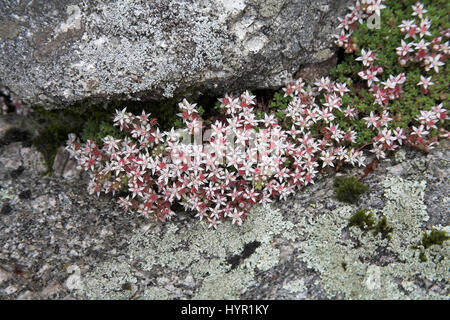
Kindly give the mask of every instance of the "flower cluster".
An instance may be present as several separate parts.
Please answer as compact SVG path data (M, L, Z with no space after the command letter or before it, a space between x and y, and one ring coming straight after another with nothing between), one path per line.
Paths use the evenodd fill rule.
M376 58L376 54L370 50L366 51L362 48L360 57L356 58L356 61L362 61L363 65L369 68L358 73L358 74L364 81L366 79L369 90L373 92L375 103L381 106L385 105L391 100L398 99L403 91L402 86L406 80L405 72L395 76L391 75L387 80L378 84L381 80L376 76L384 73L383 67L374 65Z
M357 46L352 39L352 35L353 31L357 28L358 24L362 24L374 15L381 16L381 10L385 8L384 0L358 0L354 6L349 7L349 12L342 18L338 18L340 23L338 28L342 30L340 34L335 36L337 45L344 48L346 53L351 53L357 50Z
M338 161L354 165L363 166L365 158L362 151L349 147L355 141L357 133L352 130L344 131L334 122L334 110L341 110L342 101L341 94L346 91L345 85L332 83L329 79L323 79L313 88L306 88L302 79L286 85L285 93L293 99L284 112L291 126L285 129L274 115L265 113L256 117L254 97L247 91L237 97L227 95L219 101L225 119L216 121L203 133L203 122L195 105L184 100L179 105L185 128L178 131L159 132L157 122L144 112L137 116L123 110L115 112L114 124L129 135L124 139L118 139L108 136L103 139L103 148L89 140L84 144L80 144L73 134L69 138L67 149L77 159L79 167L89 172L91 179L88 189L90 193L114 193L124 191L130 194L119 198L119 204L126 210L136 211L145 216L155 215L162 221L169 219L175 214L171 207L177 201L187 210L196 211L196 217L214 227L223 220L228 218L235 224L241 225L250 207L256 203L266 203L276 199L285 199L297 189L314 182L318 167L334 166ZM326 86L325 102L321 108L314 101ZM310 131L312 126L317 126L321 133L314 138Z
M449 30L440 31L442 36L432 38L430 30L431 24L431 20L423 14L428 13L422 3L418 2L412 6L413 11L411 20L403 20L399 27L401 31L406 36L401 40L401 44L396 50L400 65L405 66L409 63L416 63L427 72L433 70L438 73L440 67L444 65L447 58L450 53L449 41L443 42L443 37L449 39ZM418 84L421 88L424 94L428 94L428 87L434 84L431 76L427 77L421 75L421 79ZM413 18L418 17L419 23ZM406 42L409 38L413 42ZM431 38L430 43L428 40Z
M390 75L386 81L381 81L378 77L384 73L383 67L376 65L377 56L373 51L362 48L360 56L354 60L361 61L366 69L358 73L358 76L367 82L367 86L374 96L374 102L384 109L378 114L373 113L363 118L368 128L375 128L377 132L372 144L372 151L378 159L386 158L386 152L394 150L406 140L414 146L429 150L437 143L436 137L427 139L431 129L437 129L436 122L447 120L447 112L443 107L442 103L434 107L429 111L423 111L414 119L421 124L406 131L400 127L392 128L389 124L393 119L390 115L389 102L400 98L403 92L402 87L406 80L406 74ZM419 62L426 71L434 70L439 73L439 67L443 66L448 54L448 41L442 45L442 37L434 38L432 42L433 46L431 50L427 50L429 45L423 38L432 34L428 31L432 23L424 15L427 11L419 1L413 7L413 16L417 16L420 20L420 24L416 25L414 20L404 21L399 27L401 31L406 34L405 39L401 41L401 46L396 49L399 59L399 64L405 67L408 62ZM367 17L367 11L365 15L360 14L369 6L367 1L357 1L357 5L349 8L351 12L345 17L354 23L358 22L354 17L358 16ZM420 85L424 94L428 93L427 88L434 84L431 77L421 77ZM347 43L337 41L338 45L345 48L347 52L356 51L356 45L350 51ZM449 133L441 128L440 137L448 137ZM376 3L381 11L384 7L381 1L368 1ZM405 43L408 38L416 39L421 38L419 42ZM341 23L340 27L346 30L352 30L351 26L347 28ZM449 33L447 29L440 33L446 37ZM409 54L415 52L414 58Z
M156 119L146 112L136 116L124 109L116 111L113 124L126 134L125 138L105 137L101 146L90 140L83 144L71 134L66 148L77 161L79 167L89 172L91 178L88 189L90 193L119 193L118 203L124 210L165 221L176 215L172 205L178 203L213 228L226 219L239 226L243 223L250 207L257 203L267 203L277 199L285 199L299 189L314 182L320 170L339 165L366 166L365 150L374 153L377 159L384 159L388 153L407 143L428 150L437 143L436 133L438 126L449 118L442 103L428 110L423 110L414 118L410 128L394 127L389 103L402 97L406 74L388 75L383 82L383 67L377 65L377 55L369 49L362 49L360 57L356 58L366 68L358 74L375 98L373 111L367 113L345 102L344 97L352 93L345 83L336 82L325 76L308 85L301 78L290 82L283 88L284 96L288 101L286 107L273 114L255 101L256 97L247 91L238 96L227 94L218 103L220 114L212 120L204 121L197 105L184 100L178 104L184 128L161 132ZM345 32L353 30L357 21L361 23L373 14L379 15L384 6L382 1L364 0L358 3L340 23ZM366 130L372 131L374 139L363 146L356 143L360 133L355 125L340 125L342 118L350 120L346 123L364 123ZM424 9L417 4L416 15L423 19ZM422 86L432 86L431 79L422 79ZM440 135L448 138L448 132L441 128ZM348 49L349 42L341 42L341 46ZM396 51L410 54L409 48Z

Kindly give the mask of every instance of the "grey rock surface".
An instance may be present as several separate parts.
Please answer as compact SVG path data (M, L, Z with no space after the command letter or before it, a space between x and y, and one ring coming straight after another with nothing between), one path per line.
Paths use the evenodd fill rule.
M0 1L0 38L0 80L25 103L43 105L48 108L61 108L79 101L99 102L109 99L134 100L160 99L199 91L220 94L230 91L243 91L247 89L275 88L284 85L302 66L328 60L333 54L332 36L338 23L337 19L351 2L350 0L204 0L154 0L150 1L108 0L83 1L79 0L49 0L45 1Z
M58 153L54 175L46 176L42 156L24 140L0 145L0 299L449 299L448 273L450 266L450 241L426 250L427 262L421 262L418 249L411 248L419 243L424 233L435 228L449 232L450 156L449 141L444 139L439 147L426 154L407 148L400 149L393 157L380 163L363 181L370 188L353 206L336 201L332 186L335 175L361 175L361 169L349 168L322 175L316 182L285 201L275 203L269 207L255 207L241 228L225 222L214 232L187 213L179 213L171 222L163 224L122 212L111 196L91 196L86 192L87 177L79 173L61 149ZM347 226L349 217L358 209L371 209L377 217L385 216L393 230L391 240Z

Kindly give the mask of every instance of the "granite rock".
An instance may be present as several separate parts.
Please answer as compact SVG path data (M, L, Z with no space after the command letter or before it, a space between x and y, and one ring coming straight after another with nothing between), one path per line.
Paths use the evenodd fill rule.
M214 0L190 1L154 0L150 1L108 0L83 1L79 0L51 0L47 1L18 2L0 1L2 16L0 20L0 80L26 104L42 105L48 108L61 108L79 101L102 102L113 99L128 100L149 100L189 94L199 91L217 95L227 92L280 87L303 66L328 60L334 53L332 36L338 23L337 19L351 2L350 0L284 0Z

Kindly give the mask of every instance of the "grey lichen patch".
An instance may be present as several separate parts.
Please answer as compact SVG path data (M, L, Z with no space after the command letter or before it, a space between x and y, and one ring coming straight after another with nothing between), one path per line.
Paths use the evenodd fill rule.
M180 228L173 224L166 225L163 232L159 233L150 231L136 231L130 239L127 257L123 257L121 261L111 261L101 266L83 278L84 285L79 294L91 297L104 297L129 298L128 293L120 290L122 283L127 282L135 283L136 279L131 275L131 264L142 272L152 272L161 266L164 270L178 272L188 272L197 288L192 297L194 299L237 299L253 283L256 271L266 271L277 265L280 259L280 251L273 246L273 240L281 238L294 240L296 235L292 232L293 224L284 220L279 211L268 207L255 207L251 211L245 223L240 227L227 223L221 224L217 230L208 229L205 224L197 221L184 228ZM252 254L244 259L233 269L227 261L228 257L241 254L246 244L256 242L260 244ZM172 291L161 285L156 287L148 287L141 297L145 298L171 297Z
M131 285L137 282L137 280L132 274L130 265L124 258L116 260L112 260L101 265L92 272L87 275L81 280L82 282L79 292L85 294L88 299L100 299L104 300L127 299L132 296Z
M384 181L386 204L382 212L393 228L392 239L388 240L356 228L347 228L348 221L354 211L353 207L347 206L338 208L332 212L320 215L315 218L305 219L303 225L307 226L301 230L301 234L305 239L300 245L301 252L298 257L305 262L309 268L316 270L320 274L322 287L329 298L338 297L349 299L411 299L418 298L447 299L448 284L446 280L450 266L448 245L440 247L434 245L428 262L420 262L417 251L411 247L420 240L424 222L428 219L424 199L425 181L410 181L397 177L391 177ZM433 281L440 284L435 292L423 292L420 288L420 281ZM395 258L394 262L384 265L380 265L378 256L380 251Z
M6 200L11 200L16 198L16 197L13 193L13 192L12 188L1 188L0 186L0 203Z
M143 294L143 295L138 297L138 299L149 300L165 300L169 298L169 291L163 288L159 287L150 287L146 289L145 290Z
M401 149L397 151L394 155L394 159L398 162L403 162L406 158L406 153L404 149Z
M325 60L331 56L332 36L338 23L336 18L344 13L350 0L331 0L309 1L287 0L170 0L146 1L120 0L96 1L43 1L29 5L24 2L0 1L0 38L4 40L0 47L0 75L13 92L20 93L23 102L48 108L64 108L78 102L93 103L109 100L157 100L181 94L188 90L212 92L216 95L239 91L243 88L261 88L274 89L285 84L300 65L309 64Z
M399 259L405 261L411 259L413 252L410 248L412 244L417 243L420 239L422 235L421 226L429 219L424 202L424 194L426 186L426 181L408 181L398 177L392 177L385 180L383 184L386 189L384 195L388 200L383 210L383 214L393 226L394 230L391 241L389 243L389 248L398 252Z
M287 283L283 286L283 289L285 289L292 293L296 293L303 292L307 290L307 288L305 285L304 279L296 279L298 280L294 280Z
M328 49L325 49L316 53L315 58L318 60L316 61L322 62L327 60L331 58L334 54L334 52L327 48Z

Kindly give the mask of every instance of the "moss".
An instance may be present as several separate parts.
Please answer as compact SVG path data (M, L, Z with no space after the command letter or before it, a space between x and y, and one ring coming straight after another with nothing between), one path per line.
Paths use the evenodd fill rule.
M369 210L362 209L357 211L353 214L349 220L348 226L351 227L355 226L359 228L364 231L372 231L374 236L381 234L382 238L391 239L390 233L393 233L393 228L388 225L387 218L383 216L376 221L373 213Z
M422 245L423 245L425 249L427 249L433 245L440 245L442 246L445 240L446 241L450 239L450 238L444 230L438 230L434 229L429 233L425 233L422 239Z
M391 239L391 235L389 235L393 232L393 228L392 227L388 225L387 218L385 217L383 217L379 219L377 223L373 229L373 232L375 236L379 234L384 238Z
M124 290L128 290L128 291L132 289L132 287L131 283L127 282L126 282L122 284L121 289Z
M421 262L427 262L428 260L428 259L424 251L421 251L419 255L419 258Z
M334 189L336 196L339 201L350 203L355 203L359 198L361 194L365 193L369 188L357 180L359 179L352 177L347 177L343 178L338 176L334 181Z
M352 216L349 221L348 225L349 227L356 226L360 228L362 230L367 230L372 229L375 223L375 221L373 217L374 216L372 212L368 210L361 209L361 210L356 211L356 213L352 215Z
M412 246L412 249L419 249L420 251L419 256L419 260L422 262L427 262L428 260L427 256L426 251L433 246L443 246L445 241L449 240L450 238L445 230L438 230L433 228L431 232L425 232L419 244L417 245Z

